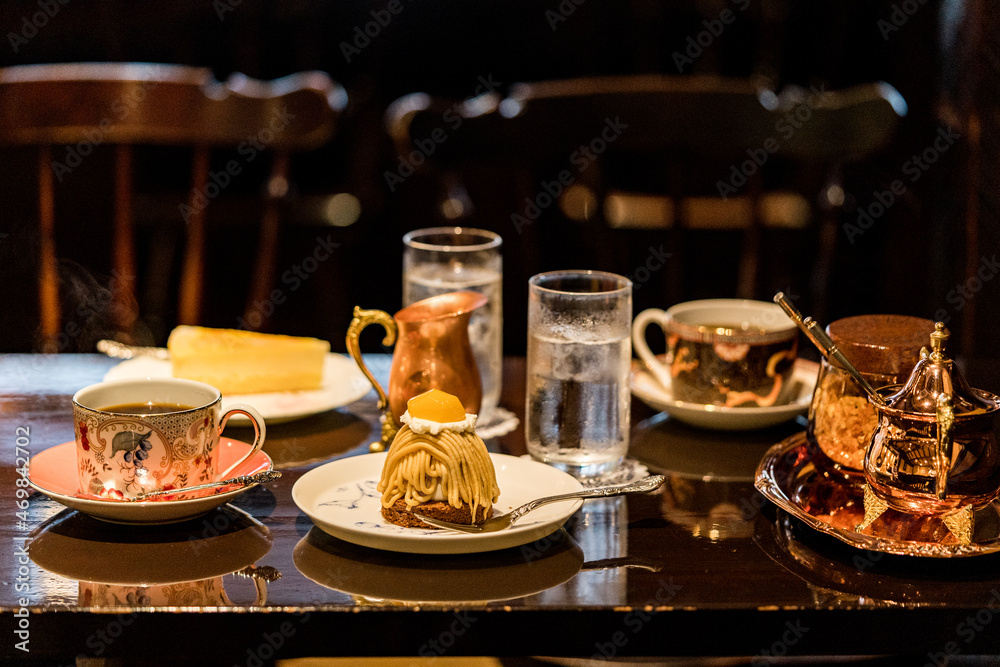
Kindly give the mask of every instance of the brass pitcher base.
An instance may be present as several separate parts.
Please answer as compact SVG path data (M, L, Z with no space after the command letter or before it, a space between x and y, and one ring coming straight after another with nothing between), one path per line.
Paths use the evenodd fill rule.
M942 521L952 535L963 545L970 545L974 528L974 514L972 505L968 505L940 517ZM888 508L888 504L874 493L869 485L865 483L863 502L865 512L863 520L854 528L858 532L863 532L883 514Z

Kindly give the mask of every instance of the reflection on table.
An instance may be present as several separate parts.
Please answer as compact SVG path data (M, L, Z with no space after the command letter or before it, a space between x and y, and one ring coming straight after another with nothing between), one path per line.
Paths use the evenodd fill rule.
M268 528L244 512L227 505L194 520L168 526L123 526L97 520L71 510L64 510L34 530L27 548L33 563L60 578L78 581L78 598L68 603L81 607L212 607L237 605L228 595L224 579L236 573L253 581L253 597L243 604L258 606L267 602L267 582L280 578L280 573L272 567L257 568L253 565L270 551L273 539Z

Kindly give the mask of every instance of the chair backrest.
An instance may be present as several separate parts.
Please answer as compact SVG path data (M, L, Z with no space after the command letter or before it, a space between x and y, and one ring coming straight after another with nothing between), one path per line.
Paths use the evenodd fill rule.
M344 90L322 72L303 72L267 82L236 74L219 83L208 69L145 63L77 63L17 66L0 69L0 145L38 147L39 217L40 238L39 301L43 350L57 350L60 316L55 219L57 207L56 184L63 170L76 166L53 160L52 146L68 145L89 151L99 145L115 145L113 248L113 312L118 313L118 327L126 337L136 319L133 296L136 268L132 223L133 145L171 145L193 147L191 187L188 203L180 207L187 235L178 309L178 323L197 323L201 316L205 250L205 214L208 203L225 186L209 179L209 161L212 148L238 148L244 154L273 153L249 303L267 292L273 276L278 228L278 203L288 191L289 153L317 148L334 135L348 99Z
M575 202L590 201L580 212L598 257L609 254L608 226L671 228L663 235L676 245L679 230L703 223L710 227L742 221L745 228L735 295L754 296L761 250L760 229L773 217L775 224L802 224L801 209L812 210L811 200L767 197L762 174L776 159L821 165L831 185L839 165L865 158L887 145L907 108L901 96L888 84L873 83L835 91L789 87L779 93L748 80L701 76L634 75L525 83L512 86L505 97L494 93L457 103L418 93L397 100L388 110L386 123L402 157L419 151L444 170L458 171L472 159L508 159L549 170L532 178L535 189L561 175L566 177L547 190L559 191L560 209L572 219ZM667 198L631 194L619 179L628 170L639 190L659 190ZM522 216L511 218L518 233L535 231ZM830 233L831 217L820 236L830 245L837 237ZM674 248L672 269L678 271L680 252ZM713 169L696 170L703 163L715 164ZM816 272L829 271L820 261ZM820 251L832 255L830 246Z

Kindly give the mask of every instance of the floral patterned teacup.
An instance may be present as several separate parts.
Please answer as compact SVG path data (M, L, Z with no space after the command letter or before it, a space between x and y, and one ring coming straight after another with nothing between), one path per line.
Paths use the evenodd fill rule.
M633 324L633 347L656 380L672 393L672 399L698 404L731 407L770 407L790 402L796 394L791 378L798 349L798 328L776 303L736 299L706 299L677 304L665 311L653 308L640 312ZM652 354L645 340L646 329L651 322L659 325L667 337L667 358L665 363Z
M146 378L102 382L80 390L73 396L73 405L80 492L115 499L130 498L150 491L178 489L225 479L243 463L261 449L265 436L265 421L253 407L235 404L222 416L220 391L208 384L176 378ZM226 423L233 413L247 416L255 429L255 440L248 454L224 471L218 471L219 438Z

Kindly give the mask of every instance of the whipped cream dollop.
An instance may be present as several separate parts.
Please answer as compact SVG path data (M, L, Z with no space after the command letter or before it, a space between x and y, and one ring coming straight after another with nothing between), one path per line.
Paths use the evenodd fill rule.
M477 420L477 414L467 413L462 421L448 422L440 422L412 417L407 409L400 417L400 421L411 429L414 433L436 435L445 430L457 432L474 432Z

